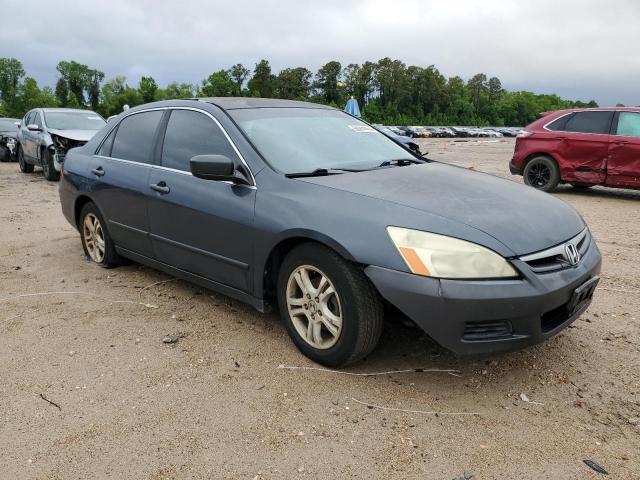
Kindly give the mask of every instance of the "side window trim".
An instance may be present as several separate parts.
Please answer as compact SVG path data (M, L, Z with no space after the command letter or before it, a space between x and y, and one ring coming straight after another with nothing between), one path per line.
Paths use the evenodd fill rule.
M229 135L218 119L210 113L199 108L180 106L174 107L160 107L147 109L134 112L122 118L105 137L94 152L94 156L103 157L98 153L102 145L113 131L118 129L123 120L133 115L141 113L153 111L182 110L189 110L201 113L210 118L222 132L225 138L234 151L251 178L252 184L243 186L250 188L256 188L256 184L255 177L250 167ZM169 117L166 113L161 119L156 134L162 133L163 142ZM191 173L168 168L154 162L147 165L172 171L177 171L186 174L191 175ZM134 161L109 156L107 158L140 164L142 163ZM159 141L156 143L153 152L155 158ZM112 154L113 140L109 153Z
M618 111L602 110L594 110L594 112L605 112L609 111L613 113L609 122L609 127L607 133L580 132L568 130L552 130L547 127L551 124L567 116L574 116L577 114L585 112L583 111L574 111L558 117L544 125L543 129L549 132L556 133L578 133L584 135L612 135L614 131L614 119L617 118ZM566 129L566 125L571 119L567 119L564 126Z

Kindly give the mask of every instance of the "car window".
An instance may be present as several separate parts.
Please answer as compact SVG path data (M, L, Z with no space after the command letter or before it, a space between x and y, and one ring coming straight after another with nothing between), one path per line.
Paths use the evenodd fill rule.
M100 148L97 153L97 155L99 155L109 157L111 156L111 152L113 141L117 128L112 130L106 139L102 144Z
M114 140L111 155L112 157L122 159L143 163L151 163L151 156L154 144L154 140L156 131L161 118L164 112L160 110L129 115L120 122Z
M577 112L568 120L565 126L564 131L580 133L605 134L608 134L610 130L610 126L613 115L613 111L587 111L583 112Z
M32 121L34 114L34 112L29 112L25 119L25 127L33 123Z
M249 108L228 110L229 113L263 156L273 167L284 173L310 172L320 168L335 168L366 169L378 167L381 163L393 160L415 160L414 156L401 146L369 125L339 110L320 108L306 108L288 107L286 108Z
M550 123L546 126L546 129L553 131L561 131L565 130L566 125L568 121L568 120L572 118L573 114L568 114L570 115L564 115Z
M162 157L162 166L185 171L190 171L189 161L195 155L213 154L224 155L232 159L236 157L234 150L220 128L207 116L201 113L189 110L173 110L168 122L163 144Z
M628 112L620 112L619 114L616 134L621 136L640 137L640 113Z
M39 127L42 128L43 126L40 116L41 115L37 112L36 112L32 121Z

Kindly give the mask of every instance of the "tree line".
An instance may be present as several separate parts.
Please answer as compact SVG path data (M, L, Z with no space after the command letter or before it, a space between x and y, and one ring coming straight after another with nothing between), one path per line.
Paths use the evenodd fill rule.
M215 96L242 96L292 99L316 102L342 108L351 96L358 100L364 118L371 122L395 125L463 125L522 126L534 121L540 112L565 108L598 106L595 101L584 102L564 99L555 94L535 94L529 91L506 91L498 78L479 73L466 80L458 76L446 77L434 66L423 67L411 65L386 57L377 61L343 66L339 61L329 61L315 73L304 67L286 68L274 73L268 60L260 60L252 70L240 64L212 73L199 84L171 82L162 89L152 76L141 76L137 86L131 86L123 75L106 80L103 72L75 61L60 61L56 67L58 78L54 88L47 86L39 87L35 79L26 75L22 63L14 58L0 58L0 116L21 118L27 110L38 107L90 108L106 117L122 112L124 105L132 106L159 100Z

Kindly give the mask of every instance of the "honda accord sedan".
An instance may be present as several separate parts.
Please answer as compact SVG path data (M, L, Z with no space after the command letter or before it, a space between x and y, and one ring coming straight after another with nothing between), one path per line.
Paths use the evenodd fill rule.
M276 307L293 342L308 357L327 366L343 366L363 358L373 350L381 337L386 303L396 307L442 346L461 354L491 353L528 347L554 336L583 313L593 299L602 257L583 219L574 209L552 196L497 177L439 163L414 154L363 121L328 106L284 100L237 98L207 98L153 103L133 108L108 124L85 145L67 152L59 188L64 216L79 230L85 255L102 267L112 267L130 259L246 302L263 312Z

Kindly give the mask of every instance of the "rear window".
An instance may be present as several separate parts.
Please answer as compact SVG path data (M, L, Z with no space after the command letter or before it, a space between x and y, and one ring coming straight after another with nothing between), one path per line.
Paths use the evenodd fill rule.
M127 117L119 124L112 148L111 157L143 163L151 163L151 155L154 145L155 133L164 111L153 111L134 114Z
M616 134L621 136L640 137L640 113L628 112L620 112L619 114Z
M573 113L569 115L564 115L561 117L556 119L548 125L546 126L547 130L552 130L556 132L564 130L570 118L573 117Z
M603 134L609 134L611 122L614 111L589 111L587 112L577 112L569 118L564 127L564 131L580 133Z

